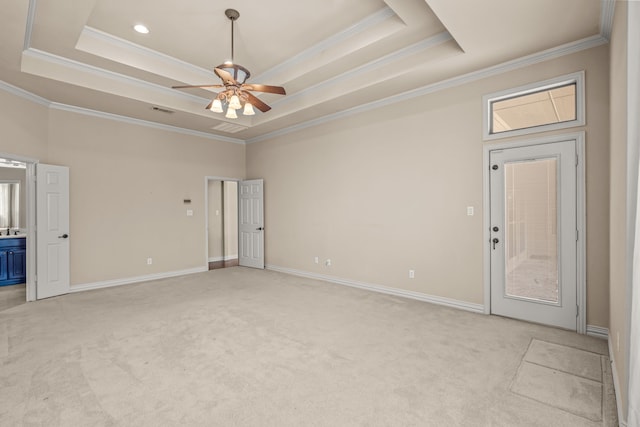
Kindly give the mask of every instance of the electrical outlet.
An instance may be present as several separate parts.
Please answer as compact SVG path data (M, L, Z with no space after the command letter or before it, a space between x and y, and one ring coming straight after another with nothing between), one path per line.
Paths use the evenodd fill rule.
M152 265L153 263L153 262L152 258L147 258L147 265Z
M415 278L415 270L409 270L409 278L411 279Z
M326 267L327 266L331 266L331 259L327 259L325 262Z
M314 259L315 264L319 264L319 257L316 256Z
M193 210L189 209L186 211L186 215L189 216L193 216Z

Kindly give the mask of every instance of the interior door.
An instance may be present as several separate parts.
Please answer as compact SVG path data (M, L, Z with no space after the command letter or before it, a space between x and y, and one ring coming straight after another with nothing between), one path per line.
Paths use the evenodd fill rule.
M263 179L254 180L240 181L239 186L239 265L249 267L264 269L264 220Z
M68 293L70 284L69 251L69 171L67 167L37 164L36 169L36 216L37 228L36 232L37 248L37 274L36 299L42 299Z
M491 273L491 313L573 330L577 330L577 217L576 204L577 196L576 141L566 141L539 145L490 151L491 229L490 233Z

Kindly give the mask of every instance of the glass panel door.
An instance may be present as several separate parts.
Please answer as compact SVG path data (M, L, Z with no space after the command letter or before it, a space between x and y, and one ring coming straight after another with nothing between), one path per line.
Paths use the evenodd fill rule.
M508 297L533 299L553 303L559 302L557 219L557 171L558 163L556 157L522 162L509 162L504 165L505 180L506 230L506 272L505 293Z

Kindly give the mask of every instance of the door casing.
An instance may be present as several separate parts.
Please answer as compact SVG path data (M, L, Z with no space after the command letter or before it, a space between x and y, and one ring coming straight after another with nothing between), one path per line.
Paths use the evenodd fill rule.
M583 131L573 133L566 133L538 138L497 143L485 143L483 150L483 271L484 293L484 314L491 314L491 261L490 242L491 236L490 209L491 205L490 196L490 166L489 155L492 150L502 150L510 148L538 145L571 140L575 141L578 158L576 184L576 226L578 233L576 274L577 286L576 294L578 307L577 326L577 333L586 334L586 228L585 165L584 145L585 135Z

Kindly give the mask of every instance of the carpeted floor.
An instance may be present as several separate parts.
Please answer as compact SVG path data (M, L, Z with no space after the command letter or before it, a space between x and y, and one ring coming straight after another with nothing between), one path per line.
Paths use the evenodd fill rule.
M0 312L0 426L511 426L590 426L617 425L606 341L555 329L493 316L486 316L273 272L235 267L182 277L75 294L22 305Z

